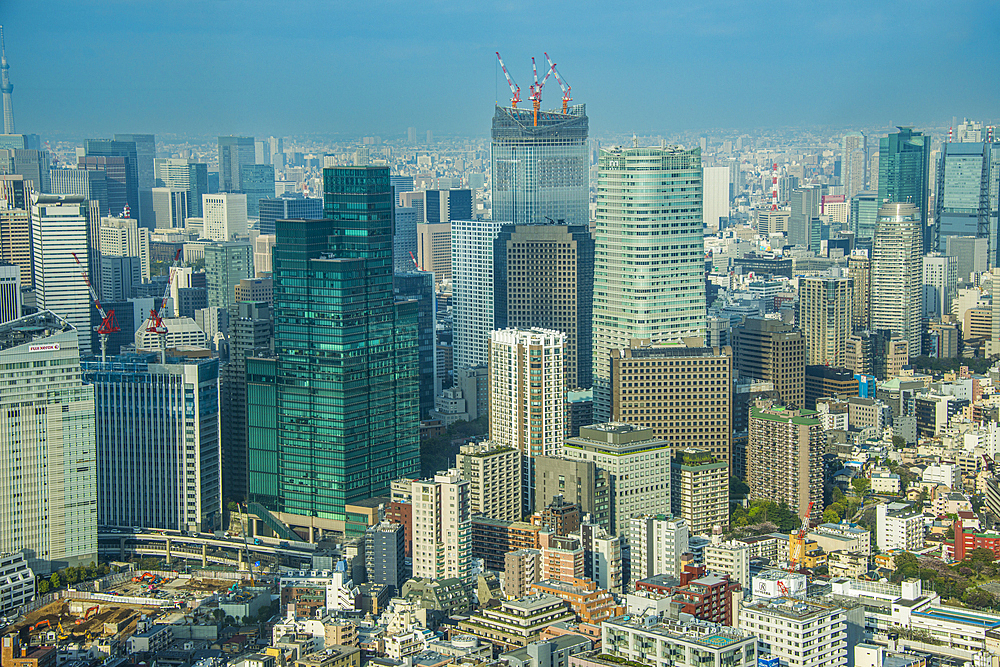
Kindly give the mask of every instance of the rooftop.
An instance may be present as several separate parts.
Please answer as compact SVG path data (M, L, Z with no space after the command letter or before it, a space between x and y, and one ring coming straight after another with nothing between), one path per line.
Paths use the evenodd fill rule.
M50 311L45 310L10 321L0 326L0 350L5 350L32 342L38 339L45 338L59 333L75 331L73 326Z
M798 621L806 620L818 616L825 616L840 611L839 607L814 603L795 598L780 597L767 600L757 599L743 607L748 610L774 616L780 616Z

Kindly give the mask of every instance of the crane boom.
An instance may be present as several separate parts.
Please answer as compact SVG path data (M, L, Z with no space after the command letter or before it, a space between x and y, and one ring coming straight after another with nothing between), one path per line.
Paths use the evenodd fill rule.
M115 318L115 311L106 312L101 304L97 293L76 253L71 253L87 286L95 307L101 318L101 324L96 327L96 331L100 337L102 352L102 364L106 361L107 338L111 333L115 333L120 331Z
M521 101L520 94L520 88L514 83L498 51L496 53L497 57L506 79L512 94L511 102L512 108L517 109L517 104Z
M552 71L551 66L541 82L538 81L536 62L533 56L532 61L534 81L530 88L530 98L533 104L534 116L534 126L538 126L538 114L540 109L541 97L541 92L543 87Z
M167 326L163 323L167 301L169 297L172 280L174 274L173 270L177 265L183 248L179 248L176 253L173 264L168 270L168 277L159 310L150 310L149 325L146 330L159 336L161 340L161 361L165 364Z
M563 115L567 113L568 106L568 102L572 100L571 95L571 86L565 83L557 71L555 63L553 63L546 52L544 54L559 85L563 92L562 103L563 101L562 111Z

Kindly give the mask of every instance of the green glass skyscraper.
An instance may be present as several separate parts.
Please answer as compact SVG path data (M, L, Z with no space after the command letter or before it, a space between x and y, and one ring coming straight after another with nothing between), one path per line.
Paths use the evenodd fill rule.
M419 429L417 302L394 300L392 263L393 199L387 167L341 167L324 169L324 218L319 220L277 220L273 261L275 344L273 400L266 386L271 372L259 363L248 367L250 415L250 496L291 526L343 530L346 504L386 492L392 479L419 473ZM268 404L275 413L274 430L269 432Z
M929 174L931 138L908 127L898 127L899 132L880 138L878 172L878 202L880 206L888 202L899 203L912 203L920 210L922 249L922 253L927 253L938 244L928 225L928 214Z

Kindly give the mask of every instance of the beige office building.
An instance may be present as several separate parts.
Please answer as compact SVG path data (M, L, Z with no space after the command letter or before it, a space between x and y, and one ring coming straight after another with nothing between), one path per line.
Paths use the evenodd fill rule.
M509 521L519 521L522 517L521 487L522 483L522 457L519 451L511 447L499 445L490 441L479 443L472 443L461 446L460 452L456 457L456 466L463 478L470 482L470 510L473 516L485 516L495 519Z
M800 279L799 290L799 324L805 338L807 355L806 365L820 365L844 367L847 341L852 332L854 290L852 278L809 277Z

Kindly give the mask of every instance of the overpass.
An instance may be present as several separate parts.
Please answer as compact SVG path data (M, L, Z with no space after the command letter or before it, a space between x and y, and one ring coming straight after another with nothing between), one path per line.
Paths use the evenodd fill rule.
M177 530L98 528L98 552L105 557L117 556L121 561L132 555L143 557L162 557L169 566L175 559L199 561L202 567L214 564L243 569L248 569L247 560L260 561L296 568L309 568L316 545L301 541L274 543L264 542L257 538L252 542L237 538L218 537L211 534L184 534Z

